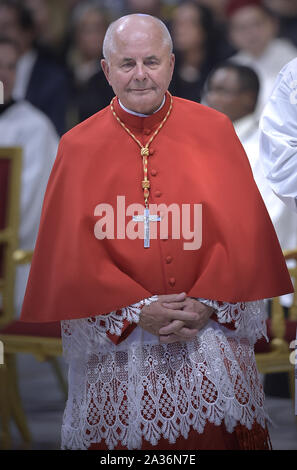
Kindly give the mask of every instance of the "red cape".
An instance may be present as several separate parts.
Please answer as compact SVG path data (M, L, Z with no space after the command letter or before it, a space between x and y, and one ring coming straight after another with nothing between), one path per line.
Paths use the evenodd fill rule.
M286 265L272 224L253 178L248 160L228 118L220 113L196 103L174 97L172 114L151 145L151 154L149 158L149 176L151 183L150 203L167 204L202 204L202 247L197 250L183 250L185 240L174 239L170 232L167 240L153 239L150 248L144 249L142 239L96 239L93 228L100 217L94 215L95 207L101 203L109 203L116 209L118 196L125 196L126 207L132 203L144 204L141 184L143 173L139 147L118 123L108 107L77 126L63 136L46 192L38 237L21 316L22 321L43 322L86 317L107 313L126 306L152 295L185 292L190 296L229 302L249 301L277 296L293 291ZM122 110L116 100L115 109L120 117L142 142L146 142L167 112L169 100L168 94L162 110L146 118L131 115Z

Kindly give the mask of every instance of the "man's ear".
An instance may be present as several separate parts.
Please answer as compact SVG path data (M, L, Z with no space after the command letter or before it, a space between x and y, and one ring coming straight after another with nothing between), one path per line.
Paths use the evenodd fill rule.
M109 84L110 84L109 75L109 67L108 63L105 59L101 59L101 66L105 76Z
M175 63L175 55L172 53L171 53L169 61L170 66L171 70L171 78L170 78L171 80L173 75Z
M173 69L174 69L175 63L175 57L174 53L171 53L170 60L170 64Z

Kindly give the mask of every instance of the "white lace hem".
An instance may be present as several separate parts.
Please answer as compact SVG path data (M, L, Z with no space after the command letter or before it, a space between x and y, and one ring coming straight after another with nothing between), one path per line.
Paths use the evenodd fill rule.
M88 343L86 354L86 335L83 352L80 325L80 320L70 320L72 341L69 343L69 332L63 330L63 340L70 349L67 354L69 362L69 395L64 415L62 430L62 449L88 449L92 443L99 443L104 439L109 449L113 449L119 443L130 449L140 449L143 437L155 446L162 436L173 444L179 435L187 438L190 428L202 434L206 421L217 425L224 423L228 432L232 432L236 424L240 423L250 429L255 421L264 427L267 419L263 406L264 398L261 382L257 371L251 339L226 328L222 325L211 320L193 341L184 343L160 344L157 338L138 327L118 346L100 336L100 341L93 335L91 348ZM259 302L252 302L239 313L229 309L226 314L227 319L237 320L239 331L244 332L240 327L240 321L250 324L243 313L266 316ZM252 338L257 337L260 333L262 322L256 320ZM126 311L122 317L133 319L133 313ZM106 323L102 328L110 327L111 323ZM74 348L79 345L80 355ZM78 341L73 340L77 334Z

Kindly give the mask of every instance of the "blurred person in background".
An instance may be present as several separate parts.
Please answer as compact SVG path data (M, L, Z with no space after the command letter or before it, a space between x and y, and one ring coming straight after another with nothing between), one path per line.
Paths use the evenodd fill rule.
M211 72L206 83L204 99L207 105L227 115L233 123L236 132L244 148L249 159L255 180L271 218L278 236L282 249L294 249L297 245L297 218L275 194L271 189L264 175L259 155L259 139L260 135L259 124L259 116L256 110L260 85L258 77L255 71L249 67L230 62L226 62L219 65Z
M252 67L258 74L260 81L260 92L257 109L260 114L269 97L273 87L274 82L278 73L285 64L292 59L297 56L297 48L288 40L277 37L278 33L278 23L276 18L263 6L259 0L231 0L228 6L230 40L238 52L230 58L235 62Z
M23 4L32 14L35 26L35 43L38 47L40 49L60 62L64 65L65 55L65 49L64 45L65 41L65 37L68 30L69 16L67 6L67 2L58 0L23 0Z
M229 0L196 0L196 3L210 9L212 13L214 22L215 30L215 35L217 54L219 60L225 60L229 57L236 52L234 48L231 44L229 38L227 24L226 8Z
M13 95L17 100L22 99L26 99L46 114L51 119L60 135L64 133L66 129L66 118L68 87L69 86L67 74L62 67L36 47L35 42L37 37L33 17L29 10L25 8L22 4L14 0L0 0L0 30L2 34L14 40L18 43L20 50L20 56L17 65L15 85Z
M278 75L270 98L264 109L260 119L260 156L266 178L268 183L274 192L287 206L291 210L293 215L297 213L297 57L283 67ZM297 362L295 362L295 413L297 416ZM296 336L295 349L297 354L297 331Z
M140 13L147 14L154 16L166 21L166 18L164 18L165 13L164 9L165 9L164 1L163 3L162 0L123 0L123 9L126 14Z
M281 37L285 37L292 41L297 48L297 0L263 0L263 4L277 17L280 25L279 30L279 34Z
M213 70L208 78L205 90L204 100L207 105L227 115L233 123L236 132L244 148L247 155L253 172L254 178L265 204L275 229L281 246L283 250L294 249L297 247L297 214L295 214L280 200L272 190L265 177L263 170L259 153L259 141L260 137L259 120L259 116L256 110L260 85L258 77L255 71L249 67L230 62L226 62L218 66ZM291 294L282 297L282 304L286 306L290 306L292 301Z
M214 63L215 55L215 49L213 20L211 11L205 7L199 6L193 1L188 1L175 8L173 12L171 26L171 31L176 59L175 68L171 84L169 89L174 95L197 102L200 102L202 89L206 78Z
M23 0L23 4L30 12L33 18L34 23L35 27L36 43L38 46L43 48L47 50L51 50L51 44L53 40L53 26L51 19L51 15L50 2L47 0Z
M4 104L0 105L0 146L18 146L22 148L23 152L21 184L19 242L20 249L27 250L33 250L37 234L44 193L57 150L58 144L58 136L53 125L46 115L26 101L17 101L13 99L13 91L16 74L16 68L19 52L17 43L7 38L0 38L0 79L4 87ZM29 265L21 265L17 267L15 293L15 310L18 315L20 311L29 272Z
M72 31L73 43L68 55L68 65L71 71L72 77L72 87L71 110L73 124L80 122L97 112L109 104L114 95L112 89L108 84L102 71L100 61L102 58L102 48L104 36L108 25L108 18L104 10L93 2L89 1L77 6L73 13L72 24Z
M216 21L225 22L226 20L226 15L225 17L226 9L226 5L228 0L196 0L196 4L202 5L210 9L212 12Z
M93 3L109 11L110 15L113 17L115 17L123 11L125 0L93 0ZM64 4L69 16L71 16L72 12L80 5L82 5L86 3L89 3L89 0L63 0L63 4ZM62 3L60 0L57 0L57 2ZM149 3L149 0L148 1L147 3ZM53 0L48 0L51 1Z
M269 100L264 109L260 119L260 156L268 183L276 194L286 203L291 210L297 211L297 57L283 67L278 76Z

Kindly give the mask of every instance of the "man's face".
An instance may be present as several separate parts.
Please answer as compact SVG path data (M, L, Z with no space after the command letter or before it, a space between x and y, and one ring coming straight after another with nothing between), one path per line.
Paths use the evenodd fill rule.
M277 35L277 25L270 16L256 6L248 6L239 9L231 18L230 27L230 38L235 48L242 50L256 57L260 56L273 38Z
M237 73L233 70L221 68L217 70L209 80L208 87L205 97L206 104L212 108L225 114L233 121L235 121L250 113L253 105L251 101L251 97L249 93L240 89L240 85Z
M101 54L102 46L106 28L105 26L103 17L99 13L98 11L90 10L84 14L81 18L77 27L76 35L77 45L80 51L84 58L88 60L98 59Z
M14 8L12 8L2 5L0 8L0 31L2 35L16 42L22 52L31 47L33 39L33 32L29 31L24 31L21 27L18 22L18 18L17 13Z
M16 41L19 41L21 33L20 27L19 27L16 13L13 8L10 8L6 6L2 5L1 7L0 5L0 26L1 34L6 37L8 37Z
M3 84L4 92L4 103L8 102L11 98L15 80L16 68L18 57L17 52L13 46L8 44L2 44L0 47L0 80Z
M171 80L174 66L174 55L170 53L168 45L164 44L162 33L156 25L131 23L115 33L114 40L114 47L106 61L102 59L102 67L108 81L111 86L123 105L132 111L147 114L153 113L161 104L165 93Z
M172 35L174 40L175 48L181 52L196 49L199 53L199 49L203 47L205 39L205 34L201 24L200 14L197 10L194 5L189 4L185 4L176 8L172 20Z

